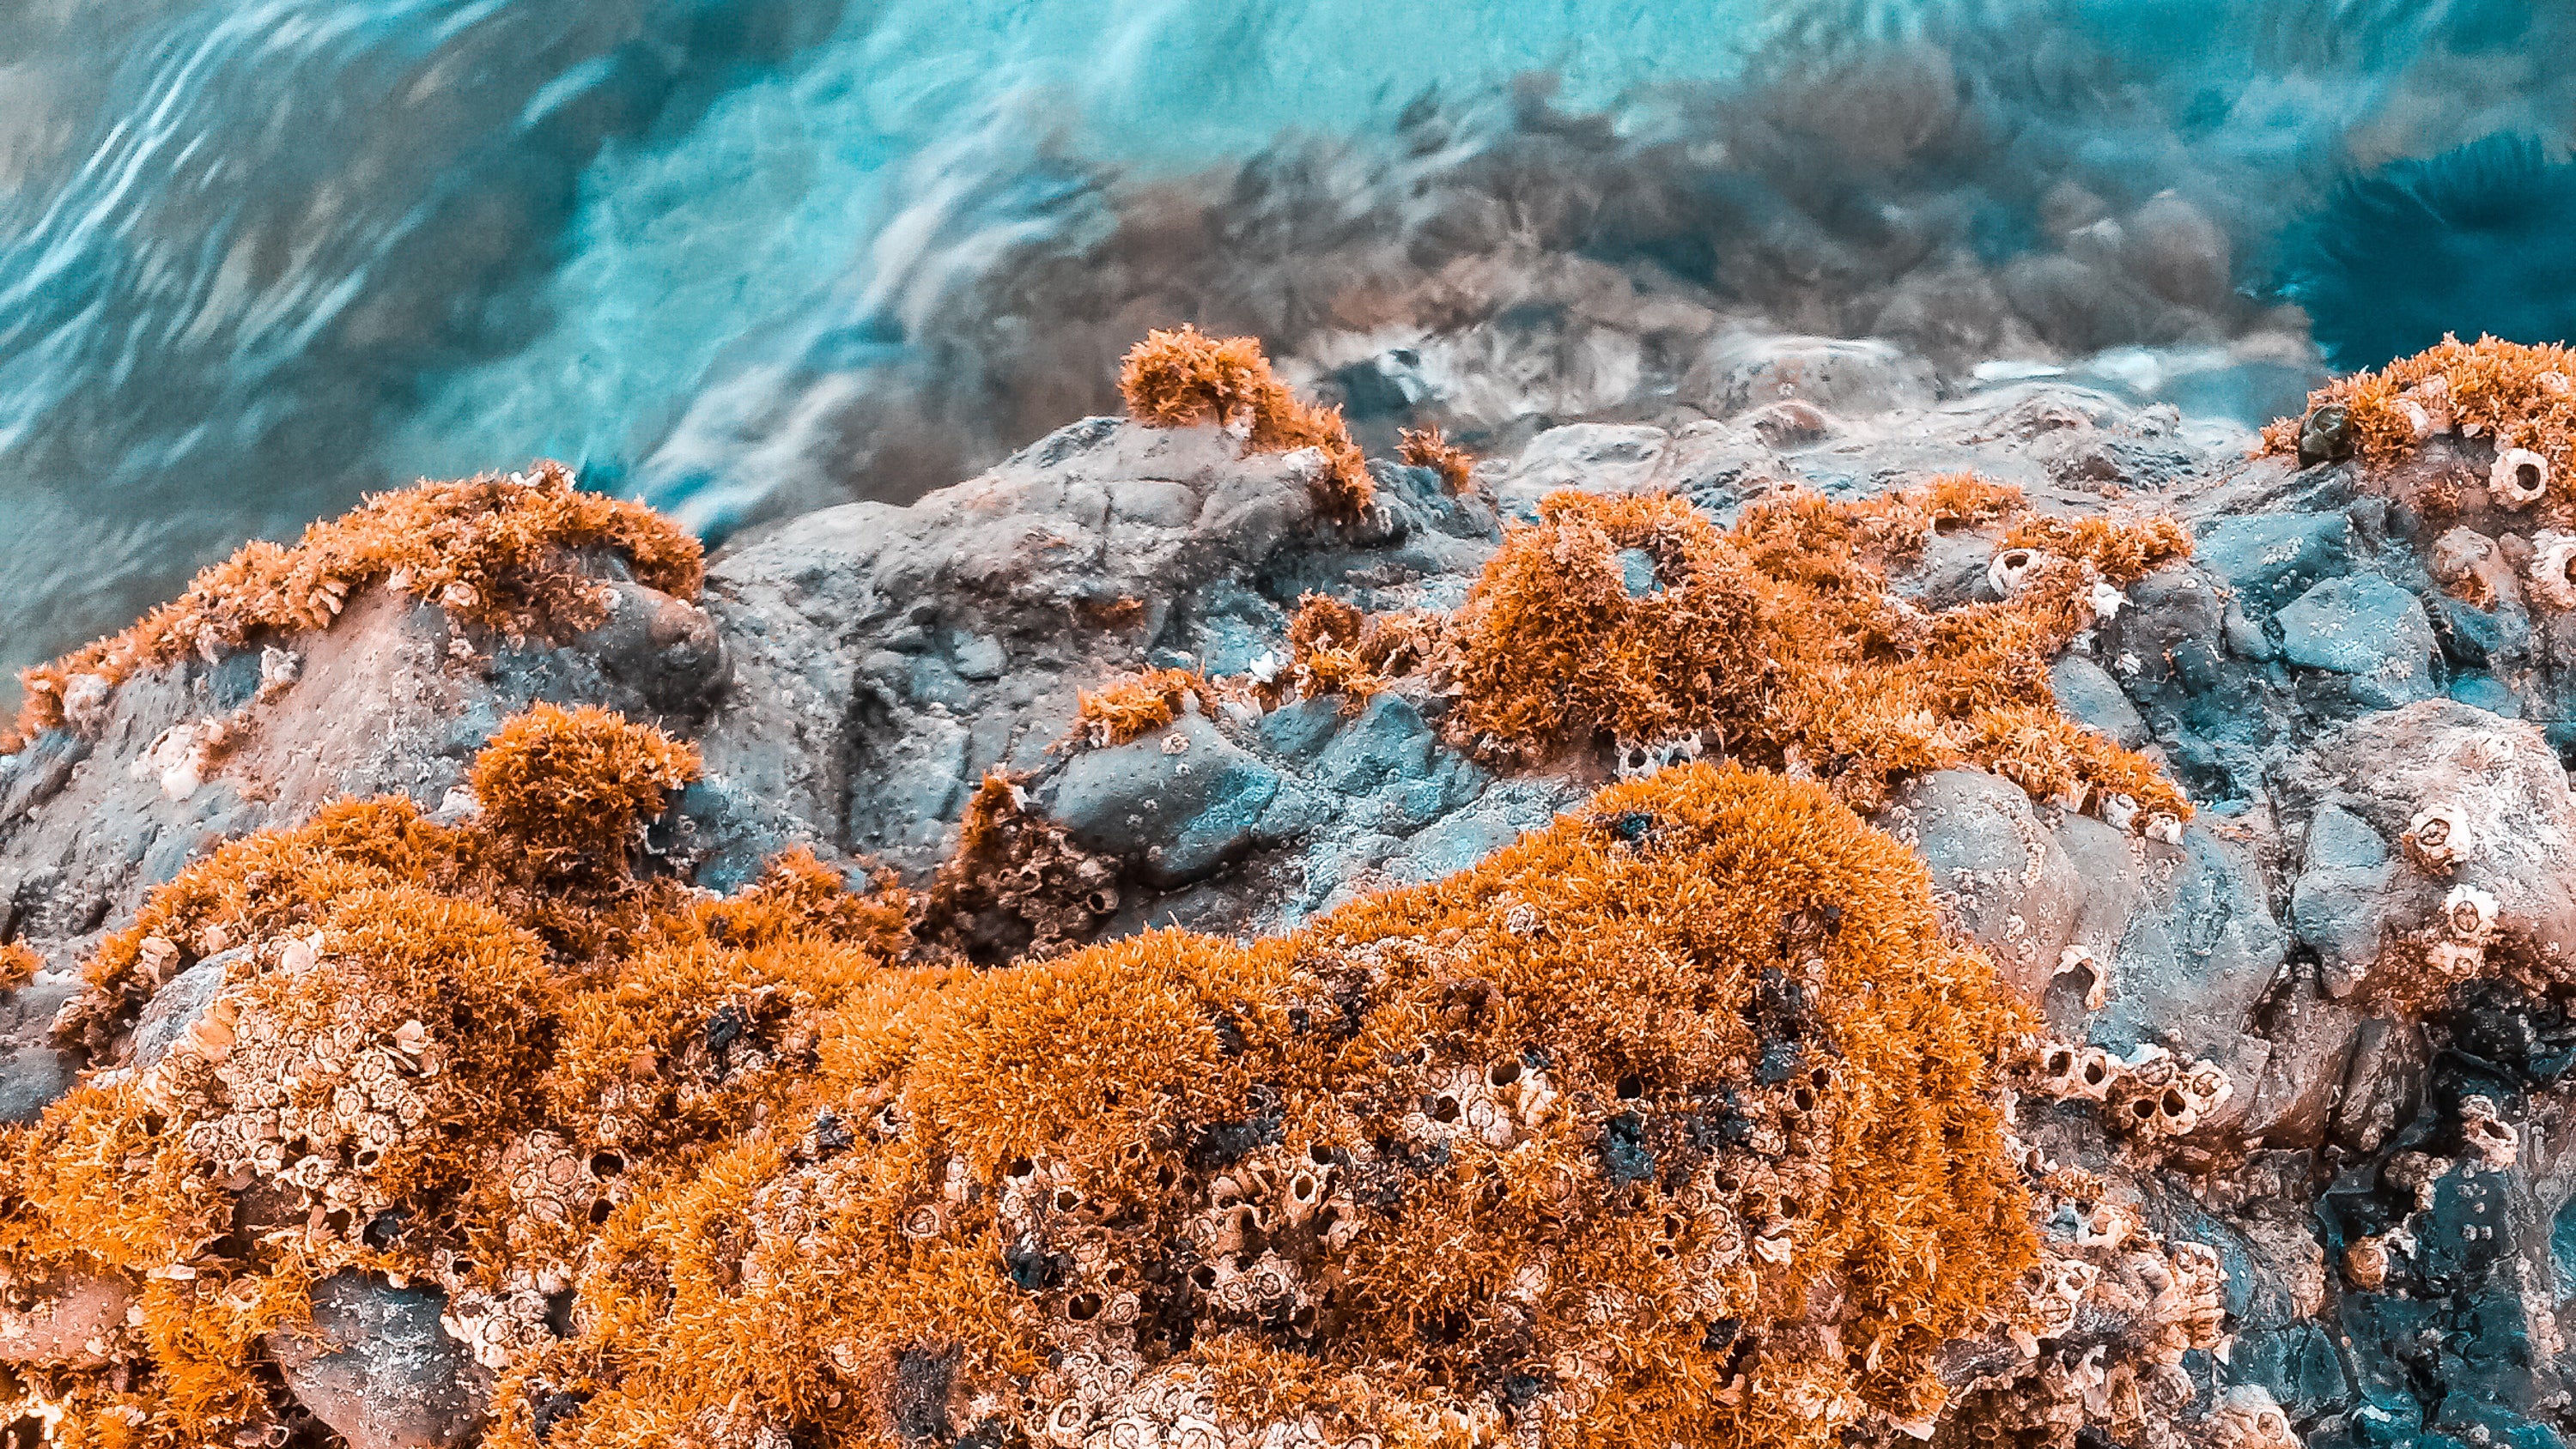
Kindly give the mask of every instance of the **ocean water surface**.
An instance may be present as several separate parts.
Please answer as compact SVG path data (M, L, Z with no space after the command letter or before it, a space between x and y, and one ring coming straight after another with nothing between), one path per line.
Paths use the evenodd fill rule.
M1934 360L1950 384L2040 363L2163 383L2184 406L2254 420L2325 366L2367 366L2456 330L2552 341L2576 329L2576 17L2567 6L2488 0L1594 0L883 0L25 0L0 12L0 665L12 670L116 627L249 536L282 536L374 487L562 456L592 484L665 505L711 535L849 497L908 499L1110 402L1114 356L1146 327L1186 320L1255 333L1327 382L1426 328L1470 326L1495 376L1581 371L1558 325L1573 278L1615 274L1632 297L1665 289L1786 330L1888 336ZM1485 415L1462 393L1447 415L1472 433Z

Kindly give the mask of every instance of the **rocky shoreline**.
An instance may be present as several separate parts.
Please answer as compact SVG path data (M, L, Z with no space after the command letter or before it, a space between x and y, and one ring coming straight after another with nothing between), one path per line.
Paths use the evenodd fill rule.
M2555 1315L2576 1292L2576 1172L2566 1170L2563 1076L2576 1061L2564 956L2576 939L2576 813L2562 760L2575 741L2576 602L2547 454L2525 498L2495 437L2437 417L2393 451L2332 403L2287 448L2046 377L1936 399L1925 369L1882 346L1775 338L1741 348L1699 423L1549 426L1457 491L1432 468L1372 461L1373 502L1353 520L1328 516L1315 450L1247 451L1242 430L1089 418L909 507L854 503L772 525L715 555L696 600L652 588L607 550L581 556L600 617L559 640L476 625L391 586L357 588L325 627L64 693L64 725L32 736L0 766L0 939L31 947L43 968L9 995L0 1116L33 1125L87 1073L133 1072L192 1011L177 973L132 1022L77 1040L50 1030L106 941L221 842L300 823L337 797L397 795L449 826L475 818L475 762L505 724L535 704L599 705L693 747L704 767L641 839L646 873L731 896L796 847L856 882L870 862L951 907L943 948L980 965L1177 926L1226 941L1277 938L1394 889L1449 879L1579 816L1601 788L1729 754L1725 740L1600 742L1531 765L1462 741L1437 673L1396 674L1367 697L1198 698L1137 739L1084 738L1086 695L1148 668L1268 684L1295 664L1290 623L1311 595L1375 616L1460 610L1504 539L1556 491L1684 499L1717 527L1793 492L1856 503L1950 473L2015 487L2039 516L2178 519L2191 555L2111 590L2048 670L2058 711L2160 766L2197 809L2160 827L2103 799L2053 800L1978 768L1910 773L1871 819L1924 863L1943 918L2030 1011L2013 1151L2030 1174L2059 1322L1957 1341L1949 1416L1845 1415L1853 1434L2040 1444L2557 1444L2571 1406ZM276 1429L374 1448L472 1440L491 1391L435 1290L339 1277L310 1309L332 1352L281 1336L274 1370L312 1419ZM5 1284L0 1351L36 1424L51 1373L140 1299L16 1274ZM2010 597L2001 524L1935 528L1890 586L1926 615ZM1003 1442L943 1379L888 1411L894 1440ZM1459 1439L1580 1437L1580 1420L1506 1414ZM997 810L1023 825L983 868L943 873Z

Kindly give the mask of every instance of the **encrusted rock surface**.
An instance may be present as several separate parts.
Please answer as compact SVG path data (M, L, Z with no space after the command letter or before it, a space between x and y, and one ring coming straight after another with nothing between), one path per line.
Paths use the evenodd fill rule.
M1529 769L1469 757L1442 723L1451 702L1416 678L1368 698L1215 699L1127 742L1078 742L1084 691L1149 666L1268 680L1288 660L1287 621L1310 592L1379 612L1456 609L1504 534L1555 489L1680 495L1720 522L1792 485L1849 500L1959 470L2022 487L2045 513L2169 513L2192 530L2194 555L2109 596L2049 675L2064 712L2162 763L2199 809L2168 832L1963 768L1905 780L1873 822L1921 854L1953 929L1985 950L2067 1063L2067 1100L2021 1103L2027 1146L2095 1185L2068 1188L2036 1293L2063 1296L2062 1373L2034 1376L2002 1342L1960 1348L1958 1417L1934 1437L2070 1446L2086 1422L2124 1443L2555 1445L2576 1411L2556 1315L2576 1293L2576 1019L2576 816L2564 760L2576 743L2576 622L2553 537L2510 510L2428 522L2423 489L2485 487L2492 441L2441 435L2397 469L2248 455L2250 436L2048 379L1941 397L1929 369L1879 342L1731 337L1687 373L1711 418L1670 429L1618 410L1535 433L1458 496L1430 469L1375 461L1376 503L1354 523L1319 516L1312 453L1246 454L1238 432L1087 419L910 508L855 503L773 525L716 556L697 604L604 571L604 621L562 642L492 635L380 587L359 591L331 629L149 672L65 702L68 721L0 764L0 938L36 948L48 968L0 1001L0 1121L29 1121L87 1070L145 1071L198 1023L225 974L222 953L164 981L126 1037L83 1049L45 1031L100 937L212 846L352 794L397 793L450 820L476 811L465 770L502 721L534 701L604 704L696 744L706 772L651 831L649 850L710 889L736 888L789 846L929 884L991 774L1116 881L1083 916L1103 938L1176 924L1242 937L1279 931L1372 892L1441 878L1550 823L1630 765L1605 748ZM465 1443L484 1391L433 1290L340 1275L319 1285L309 1332L271 1335L278 1371L313 1418L361 1449ZM131 1305L112 1284L1 1283L0 1362L90 1355ZM1929 608L1995 597L1994 530L1939 531L1897 586ZM221 753L189 754L206 720L224 721ZM917 1438L958 1438L936 1415Z

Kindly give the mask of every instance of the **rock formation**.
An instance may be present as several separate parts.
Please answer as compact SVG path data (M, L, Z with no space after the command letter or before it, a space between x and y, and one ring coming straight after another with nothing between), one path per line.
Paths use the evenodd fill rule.
M2555 1445L2571 1407L2556 1309L2576 1288L2564 1077L2576 1064L2576 811L2564 764L2576 677L2576 403L2559 350L2459 343L2335 385L2258 440L2045 377L1937 399L1924 369L1882 344L1735 338L1724 386L1607 409L1481 461L1431 432L1376 460L1241 343L1161 333L1130 359L1131 418L1082 421L911 507L855 503L778 524L702 562L684 534L543 469L390 495L286 548L255 546L122 636L38 672L0 782L0 1375L22 1438L100 1445L1046 1444L1060 1449L1488 1443Z

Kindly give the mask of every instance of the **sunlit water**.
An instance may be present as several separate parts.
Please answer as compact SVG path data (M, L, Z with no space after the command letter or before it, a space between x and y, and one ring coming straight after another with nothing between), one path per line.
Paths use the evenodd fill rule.
M2077 298L2020 349L2058 358L2180 343L2212 348L2304 301L2333 360L2368 363L2442 325L2556 336L2569 313L2567 142L2569 23L2555 6L2374 0L1989 0L1670 4L1512 0L890 0L37 0L0 13L0 663L14 668L116 626L248 535L284 533L375 486L557 456L710 529L843 496L907 497L1100 402L1099 341L1194 315L1297 343L1348 237L1450 225L1408 213L1425 180L1534 215L1586 206L1584 226L1527 225L1529 242L1655 266L1796 326L1868 326L1831 294L1899 284L1918 262L1887 236L1901 210L2000 278L2018 257L2066 249L2061 181L2128 207L2171 187L2224 230L2228 298L2198 302L2189 327ZM1263 237L1226 238L1203 222L1239 195ZM1536 112L1509 88L1541 72L1555 89ZM2495 135L2529 139L2463 162L2447 151ZM1874 156L1932 108L1940 125Z

